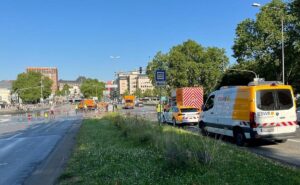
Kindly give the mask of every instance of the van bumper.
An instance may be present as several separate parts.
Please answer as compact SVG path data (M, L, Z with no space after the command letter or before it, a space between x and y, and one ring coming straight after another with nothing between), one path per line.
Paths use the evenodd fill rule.
M258 139L273 140L280 140L294 138L296 137L296 132L288 133L276 134L260 135L255 131L251 131L253 132L250 132L251 139Z

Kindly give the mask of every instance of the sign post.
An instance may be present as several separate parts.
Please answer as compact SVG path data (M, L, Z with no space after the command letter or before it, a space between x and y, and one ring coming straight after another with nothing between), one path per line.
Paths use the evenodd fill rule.
M166 71L161 69L159 69L155 71L155 74L156 86L159 87L160 91L159 92L159 111L158 116L159 114L158 119L160 125L161 123L162 115L162 111L161 94L161 88L166 86Z

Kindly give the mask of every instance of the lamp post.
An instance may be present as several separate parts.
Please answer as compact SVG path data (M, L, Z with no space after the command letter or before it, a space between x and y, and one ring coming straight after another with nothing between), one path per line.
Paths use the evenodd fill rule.
M281 20L281 42L282 58L282 81L284 85L285 83L285 59L284 44L284 18L282 15ZM253 3L252 6L256 8L262 7L261 6L261 4L257 3Z

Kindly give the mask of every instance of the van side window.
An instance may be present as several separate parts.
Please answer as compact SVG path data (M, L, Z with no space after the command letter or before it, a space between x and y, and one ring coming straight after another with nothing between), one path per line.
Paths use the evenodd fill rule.
M207 111L211 109L211 107L212 109L214 105L214 101L215 95L211 95L213 96L210 96L206 103L203 111Z

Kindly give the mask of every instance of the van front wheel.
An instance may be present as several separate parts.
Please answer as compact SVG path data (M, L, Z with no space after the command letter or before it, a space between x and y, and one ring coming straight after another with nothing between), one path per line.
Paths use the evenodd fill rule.
M244 134L242 130L236 130L234 135L235 137L235 141L238 146L245 146L246 142L246 139Z
M205 130L204 126L205 128L204 124L205 123L201 121L200 123L199 121L199 127L200 131L203 136L207 136L208 134L209 133Z

